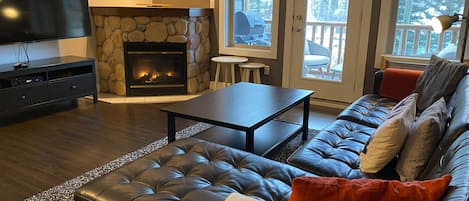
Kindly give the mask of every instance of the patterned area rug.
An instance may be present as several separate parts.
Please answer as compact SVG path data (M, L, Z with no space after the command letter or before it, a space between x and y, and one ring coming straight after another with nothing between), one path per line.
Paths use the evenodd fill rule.
M45 200L56 201L73 201L73 195L76 189L93 180L112 171L113 170L121 167L126 164L150 153L162 147L167 144L167 136L135 151L131 152L104 165L87 172L81 175L33 196L29 198L25 199L25 201L41 201ZM285 145L279 151L268 158L282 162L285 162L288 156L295 151L298 147L302 145L301 134ZM175 137L178 139L190 137L211 127L213 125L202 123L198 123L194 125L177 132ZM319 131L311 129L309 131L309 138L311 138Z

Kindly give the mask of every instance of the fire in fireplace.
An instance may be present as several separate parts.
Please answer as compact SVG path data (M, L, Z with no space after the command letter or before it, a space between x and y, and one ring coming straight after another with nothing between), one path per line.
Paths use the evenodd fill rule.
M126 73L126 88L127 96L161 95L187 94L187 74L186 51L186 43L176 43L128 42L124 44L125 69Z

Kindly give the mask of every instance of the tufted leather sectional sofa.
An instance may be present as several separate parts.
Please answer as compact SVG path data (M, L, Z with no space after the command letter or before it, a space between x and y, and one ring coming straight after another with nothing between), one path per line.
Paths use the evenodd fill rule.
M288 165L228 147L192 138L185 139L174 142L144 157L122 167L83 186L75 192L75 200L133 200L137 201L156 200L212 201L224 200L231 192L238 192L259 199L271 201L285 201L289 199L291 182L293 178L306 175L313 176L331 176L347 178L366 178L375 177L394 178L389 174L367 175L359 170L359 155L368 140L396 102L378 95L377 91L373 94L365 95L353 103L339 115L337 121L319 133L288 158ZM469 199L469 79L467 75L461 82L448 104L450 119L445 133L437 149L431 158L420 179L425 180L439 177L445 174L451 174L453 178L443 200L460 201Z
M382 97L377 94L370 94L362 97L356 101L338 115L338 120L320 132L288 158L288 163L309 172L322 176L347 178L351 179L366 178L399 179L391 167L376 174L368 175L359 170L359 155L369 138L383 121L388 111L392 109L396 102ZM443 200L465 201L469 200L469 80L469 76L465 76L458 86L447 105L450 116L446 130L437 148L430 159L419 179L426 180L440 177L446 174L451 174L453 178Z
M193 138L188 138L174 142L150 154L87 184L75 193L75 200L98 200L107 201L116 200L137 201L156 200L175 201L179 200L188 201L211 201L224 200L231 192L238 192L253 197L266 200L288 201L291 183L293 178L312 174L288 165L266 159L262 157L232 148Z

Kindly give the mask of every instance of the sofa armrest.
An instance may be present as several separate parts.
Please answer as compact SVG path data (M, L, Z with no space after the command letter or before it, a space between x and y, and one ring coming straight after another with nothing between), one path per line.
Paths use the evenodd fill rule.
M379 92L381 84L382 79L384 74L384 70L378 70L380 71L375 72L374 79L373 90L373 94L379 95Z
M393 68L386 68L382 74L381 82L379 82L379 88L377 87L373 88L378 91L378 95L398 101L403 99L415 90L416 83L418 78L424 72L420 70L416 70ZM375 81L376 83L376 78Z

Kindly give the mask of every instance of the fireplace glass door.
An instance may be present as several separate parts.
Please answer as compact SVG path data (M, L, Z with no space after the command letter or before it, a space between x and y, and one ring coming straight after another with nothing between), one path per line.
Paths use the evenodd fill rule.
M185 44L177 45L182 43L176 43L176 46L184 46L184 48L179 49L166 43L158 44L160 43L132 43L126 45L125 57L126 67L126 71L127 95L155 95L182 94L186 94L187 84L187 70Z

